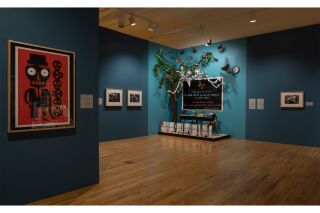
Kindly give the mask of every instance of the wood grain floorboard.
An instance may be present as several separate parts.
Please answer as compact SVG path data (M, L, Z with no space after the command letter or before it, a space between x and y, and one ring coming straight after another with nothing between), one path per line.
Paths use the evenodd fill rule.
M100 143L100 180L99 184L87 187L31 203L35 205L151 205L199 205L203 204L210 205L216 204L225 205L285 205L320 204L320 148L290 145L253 141L230 139L216 142L212 142L166 136L155 135L103 143Z

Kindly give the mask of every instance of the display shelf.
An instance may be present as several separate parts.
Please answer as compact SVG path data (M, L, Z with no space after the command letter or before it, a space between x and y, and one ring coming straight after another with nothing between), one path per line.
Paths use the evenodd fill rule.
M182 134L166 132L159 132L160 135L169 135L171 136L182 137L196 139L210 141L217 141L229 138L230 136L231 135L225 134L212 134L212 136L210 137L195 136Z
M180 117L180 121L183 120L189 120L204 121L215 121L216 119L216 117L201 116L189 115L184 115L182 114L178 117Z

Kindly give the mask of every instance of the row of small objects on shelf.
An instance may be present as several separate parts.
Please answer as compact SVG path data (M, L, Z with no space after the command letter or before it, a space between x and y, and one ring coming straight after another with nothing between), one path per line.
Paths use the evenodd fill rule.
M195 124L187 123L173 122L161 121L160 126L160 131L164 133L169 133L176 134L193 136L204 137L212 137L213 132L212 131L213 128L212 127L214 124L210 122L205 124Z

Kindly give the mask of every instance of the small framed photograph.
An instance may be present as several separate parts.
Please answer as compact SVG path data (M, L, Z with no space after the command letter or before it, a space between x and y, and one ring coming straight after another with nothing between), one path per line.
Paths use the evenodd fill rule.
M142 91L140 90L128 90L128 106L142 106Z
M123 104L122 98L123 96L123 90L121 89L116 89L106 88L105 92L106 96L106 99L105 106L109 107L114 106L122 106Z
M283 108L304 108L304 92L281 92L280 99L280 107Z

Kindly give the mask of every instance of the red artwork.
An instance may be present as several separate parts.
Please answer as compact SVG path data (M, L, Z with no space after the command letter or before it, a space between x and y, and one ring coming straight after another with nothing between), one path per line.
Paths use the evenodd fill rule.
M74 53L65 51L36 46L13 41L9 41L9 76L14 76L9 83L9 113L10 117L8 121L9 132L64 128L74 127Z

